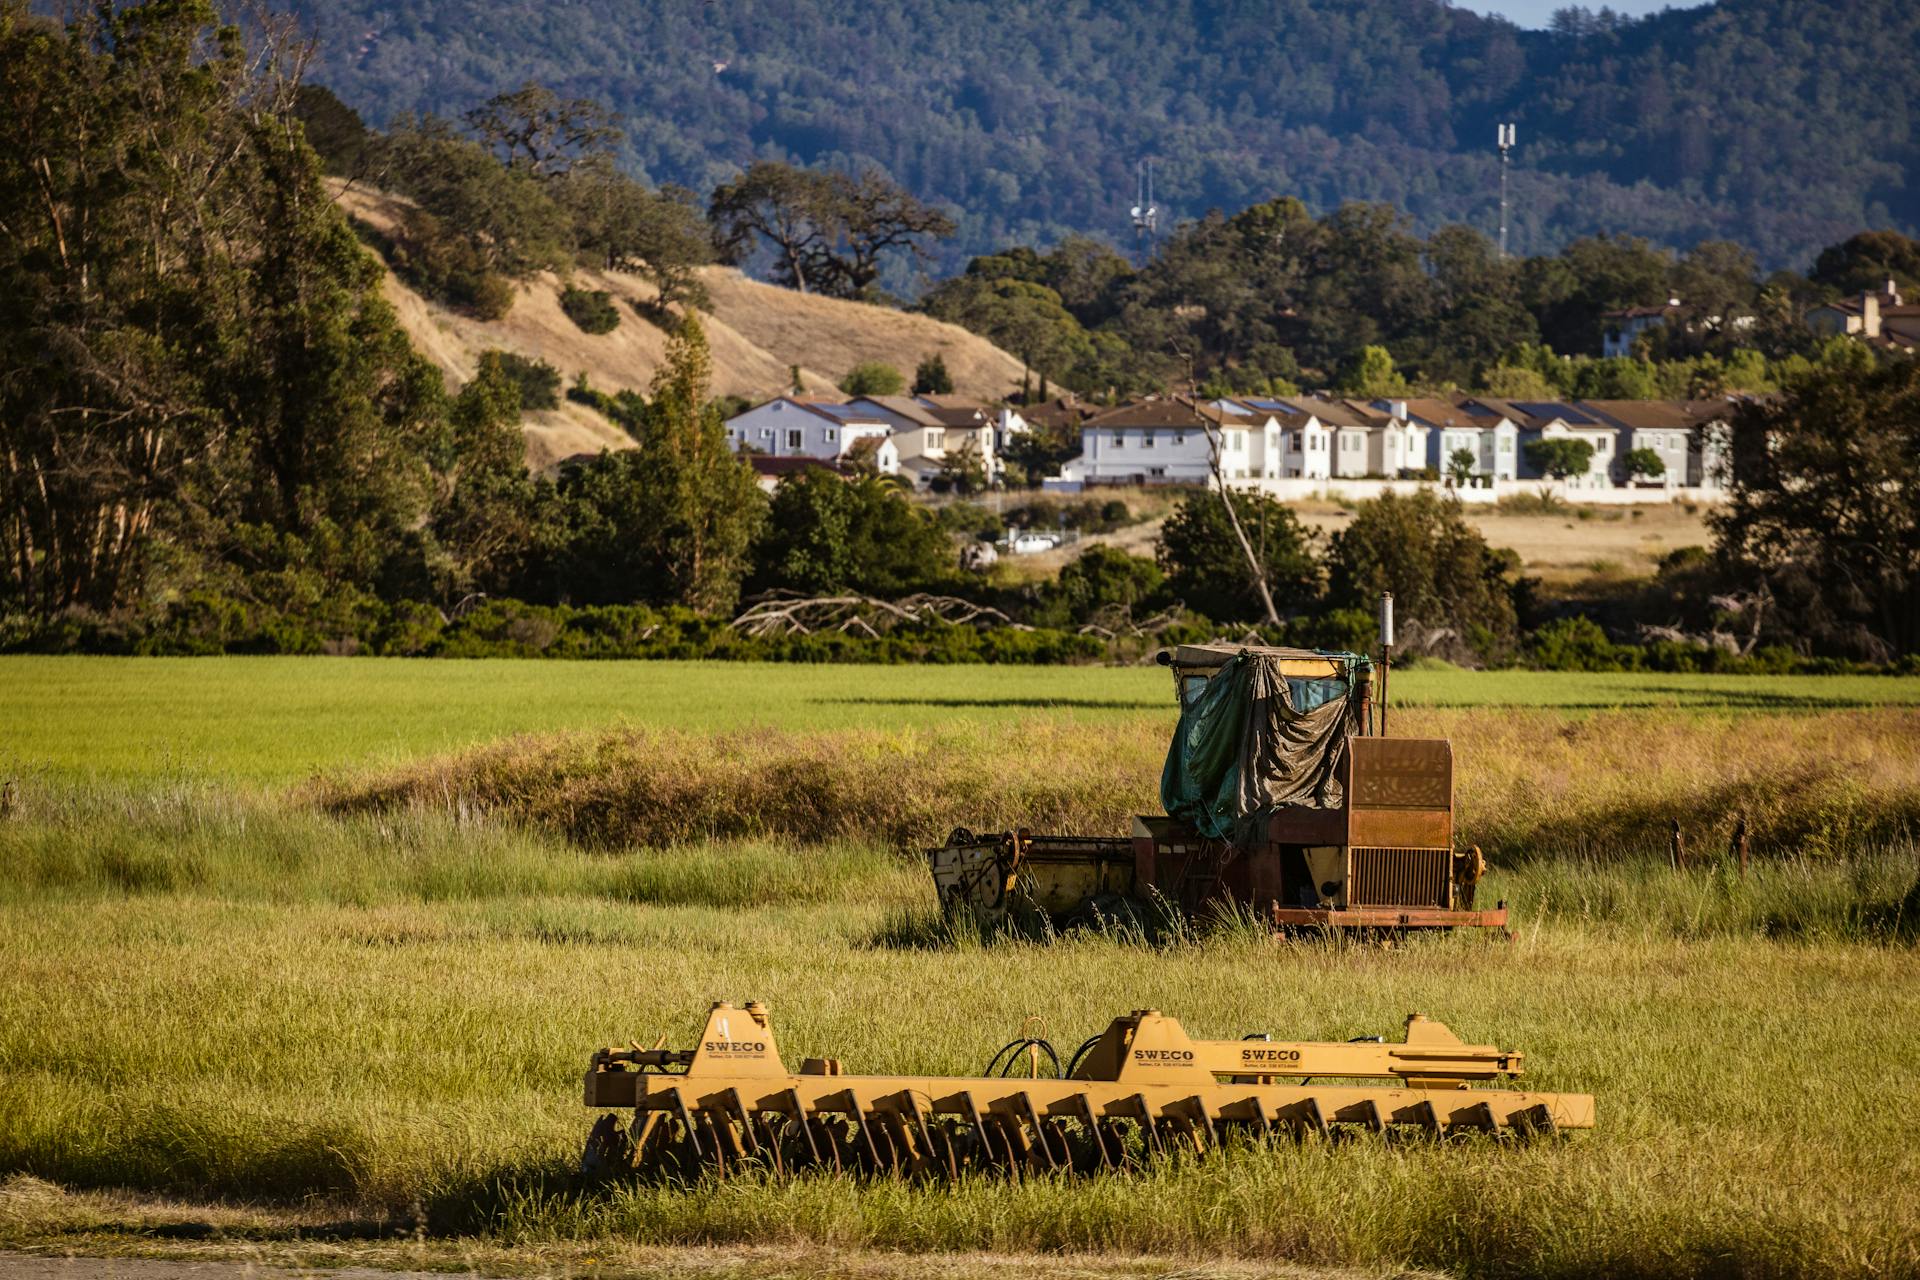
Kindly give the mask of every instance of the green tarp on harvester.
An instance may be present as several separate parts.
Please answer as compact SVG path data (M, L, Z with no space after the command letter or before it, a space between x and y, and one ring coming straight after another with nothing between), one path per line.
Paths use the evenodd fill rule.
M1245 843L1257 828L1257 817L1279 806L1293 804L1316 808L1338 808L1343 798L1337 764L1347 736L1358 729L1358 708L1346 681L1290 681L1282 673L1276 656L1243 652L1230 659L1183 710L1162 772L1161 797L1165 812L1213 838Z

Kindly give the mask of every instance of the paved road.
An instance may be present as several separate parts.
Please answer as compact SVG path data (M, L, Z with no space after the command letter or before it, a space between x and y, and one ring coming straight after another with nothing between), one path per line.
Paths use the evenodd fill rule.
M0 1252L0 1276L7 1280L448 1280L449 1272L405 1272L352 1268L291 1269L242 1261L212 1261L109 1257L53 1257Z

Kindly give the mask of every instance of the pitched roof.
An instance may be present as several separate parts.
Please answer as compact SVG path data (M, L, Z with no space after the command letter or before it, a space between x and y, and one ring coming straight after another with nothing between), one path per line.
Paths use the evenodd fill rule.
M1070 395L1063 395L1029 406L1020 406L1019 413L1029 424L1045 427L1067 427L1076 426L1100 412L1100 407L1087 404Z
M873 413L855 408L851 404L826 401L792 400L798 407L843 425L870 425L883 427L888 425L884 419Z
M1364 401L1351 398L1343 398L1340 402L1346 406L1367 425L1379 427L1389 426L1394 420L1394 414Z
M978 428L992 426L991 421L978 406L961 407L934 406L924 410L942 425L952 428Z
M1639 430L1684 430L1696 424L1683 402L1648 400L1582 400L1578 405L1593 416L1625 428Z
M1282 399L1271 397L1248 397L1237 401L1259 414L1270 416L1282 424L1296 429L1304 426L1315 415L1305 402L1297 399Z
M1446 428L1480 428L1490 425L1488 419L1511 418L1510 414L1486 401L1476 402L1494 410L1490 413L1474 414L1466 405L1458 405L1436 398L1411 398L1404 401L1408 417L1425 425Z
M1180 399L1152 399L1127 403L1095 415L1082 424L1085 428L1104 429L1147 428L1202 428L1206 421L1190 402Z
M1685 430L1725 418L1731 410L1725 399L1700 399L1683 401L1649 400L1582 400L1578 405L1592 414L1625 428L1640 430Z
M1311 415L1327 426L1362 427L1371 425L1344 402L1325 400L1313 397L1294 396L1286 398L1280 402L1290 407L1296 415Z
M856 398L855 403L865 403L877 406L889 413L921 426L934 426L943 425L933 414L932 409L908 396L888 395L869 395Z

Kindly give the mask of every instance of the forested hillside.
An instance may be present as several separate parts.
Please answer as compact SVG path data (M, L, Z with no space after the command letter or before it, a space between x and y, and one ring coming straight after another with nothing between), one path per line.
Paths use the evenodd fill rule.
M1913 125L1912 69L1920 55L1920 8L1894 0L1734 0L1630 22L1572 12L1548 32L1531 32L1427 0L1119 0L1057 4L944 0L679 3L668 0L586 0L560 5L492 4L466 0L296 0L322 45L314 75L379 124L402 112L456 113L529 78L610 104L626 116L625 162L639 175L705 192L756 156L853 167L876 164L916 194L950 204L961 232L943 248L949 267L988 247L1086 230L1125 238L1138 161L1154 158L1160 202L1170 220L1293 194L1320 212L1351 198L1395 203L1426 229L1460 220L1490 231L1495 221L1494 123L1516 120L1514 250L1540 254L1584 233L1626 231L1685 248L1703 238L1728 238L1755 249L1764 264L1804 267L1816 249L1869 225L1920 230L1920 137Z

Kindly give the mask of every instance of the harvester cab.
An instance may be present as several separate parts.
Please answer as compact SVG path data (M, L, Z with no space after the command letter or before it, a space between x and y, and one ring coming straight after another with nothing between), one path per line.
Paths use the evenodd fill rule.
M1157 656L1173 675L1179 716L1161 779L1162 814L1137 816L1129 836L1036 835L1023 828L986 836L961 828L927 856L943 909L991 925L1012 915L1036 912L1061 925L1157 901L1191 914L1223 908L1254 914L1275 926L1403 930L1460 926L1505 929L1507 908L1475 909L1476 887L1484 868L1478 849L1455 849L1452 745L1447 740L1387 737L1391 601L1383 601L1380 655L1262 646L1215 644L1178 646Z

